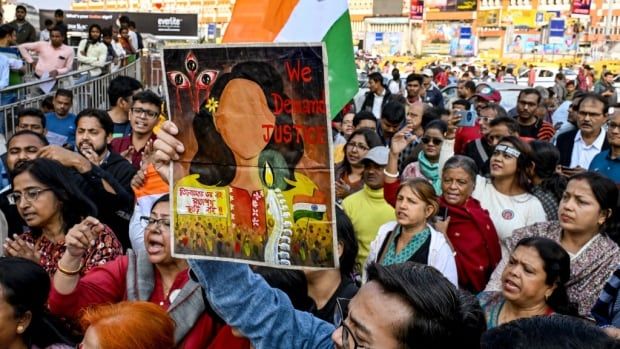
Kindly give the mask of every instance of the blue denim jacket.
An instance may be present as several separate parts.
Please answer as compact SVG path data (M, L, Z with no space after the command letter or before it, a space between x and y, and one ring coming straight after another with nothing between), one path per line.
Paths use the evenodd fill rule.
M266 348L270 349L285 348L330 349L334 347L331 335L335 329L333 325L316 318L312 314L294 309L287 295L281 291L270 287L261 276L255 274L244 264L216 261L188 260L190 267L205 291L206 296L215 312L229 325L237 329L247 337L257 349Z

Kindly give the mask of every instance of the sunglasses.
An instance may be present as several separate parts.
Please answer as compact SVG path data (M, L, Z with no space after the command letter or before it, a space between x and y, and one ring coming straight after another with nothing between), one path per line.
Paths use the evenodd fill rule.
M442 144L443 140L439 138L430 137L426 136L422 136L421 140L423 144L430 144L428 143L432 142L432 144L437 146L438 145Z

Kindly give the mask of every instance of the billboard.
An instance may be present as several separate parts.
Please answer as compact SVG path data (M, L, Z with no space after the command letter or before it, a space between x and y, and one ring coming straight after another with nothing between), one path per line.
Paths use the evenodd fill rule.
M428 23L426 35L426 39L423 44L422 49L424 54L437 54L457 56L473 56L475 53L475 43L476 39L473 34L471 26L466 24L451 22L443 22L433 21Z
M507 10L503 18L504 25L505 24L518 27L537 28L537 23L536 21L538 12L535 10Z
M424 5L424 0L411 0L410 7L410 17L409 15L410 20L415 21L422 21L423 19Z
M482 27L498 27L500 24L500 9L495 9L493 10L488 10L478 11L477 15L478 25Z
M93 11L65 11L65 22L69 32L75 32L84 33L91 24L98 24L103 28L115 26L119 26L118 20L122 15L126 15L137 24L137 31L141 33L148 33L161 38L198 39L198 14L166 13L140 13ZM43 30L45 20L48 19L54 20L54 10L39 10L39 28Z
M477 0L426 0L425 5L427 7L427 11L441 12L466 11L477 11Z
M572 2L572 6L571 13L577 15L582 15L589 16L590 12L591 0L573 0Z
M401 16L403 12L403 0L382 0L380 1L373 1L373 16Z

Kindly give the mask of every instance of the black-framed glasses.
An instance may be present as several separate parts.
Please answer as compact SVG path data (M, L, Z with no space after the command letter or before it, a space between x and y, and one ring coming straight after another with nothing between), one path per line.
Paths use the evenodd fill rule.
M620 124L616 123L610 121L610 122L607 123L607 127L609 131L611 131L615 129L619 129L620 131Z
M142 216L141 215L140 220L141 223L144 228L158 226L168 229L170 228L170 219L168 218L157 219L147 216Z
M18 205L21 201L22 198L24 198L26 202L32 203L38 199L40 193L47 191L52 190L51 188L29 188L23 192L13 192L7 195L9 202L14 205Z
M159 112L141 108L136 107L132 107L131 109L132 113L136 114L137 115L146 115L151 118L153 119L159 116Z
M348 315L348 306L350 302L350 299L342 298L336 298L336 311L334 315L334 323L336 327L342 327L342 343L344 348L362 349L367 348L359 345L357 340L351 329L346 325L344 321Z
M357 143L351 142L346 145L348 146L352 149L356 148L359 150L364 151L368 151L370 148L367 146L361 143Z
M432 142L432 144L437 146L438 145L442 144L443 140L439 138L424 136L421 139L422 143L425 144L430 144L428 143Z

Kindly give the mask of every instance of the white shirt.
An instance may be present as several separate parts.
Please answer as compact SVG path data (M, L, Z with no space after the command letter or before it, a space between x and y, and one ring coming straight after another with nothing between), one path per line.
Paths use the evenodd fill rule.
M494 224L504 251L505 248L505 240L511 236L514 230L539 222L543 222L547 220L542 204L536 197L528 193L510 196L501 193L495 189L490 179L481 176L477 176L476 181L476 187L471 196L480 201L481 206L489 212L490 217Z
M374 94L373 106L372 107L372 112L378 120L381 116L381 112L383 100L386 93L385 92L385 88L382 95Z
M602 151L602 147L606 137L606 133L602 128L599 135L591 145L586 145L582 137L581 131L578 131L575 137L573 149L571 157L570 167L573 168L579 166L585 169L588 169L593 158Z

